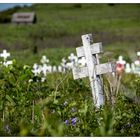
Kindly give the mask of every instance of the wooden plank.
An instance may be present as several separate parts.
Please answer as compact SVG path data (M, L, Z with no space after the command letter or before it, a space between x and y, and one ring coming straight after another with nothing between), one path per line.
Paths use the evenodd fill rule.
M102 43L100 42L98 43L94 43L90 46L91 50L91 54L98 54L103 52L102 45ZM83 46L81 47L76 48L77 55L78 57L82 57L86 55L85 54Z
M87 77L89 75L88 72L88 68L86 67L75 67L71 70L73 71L73 75L74 79L77 79Z
M99 75L111 72L115 72L115 63L108 62L110 63L107 63L96 65L96 75Z

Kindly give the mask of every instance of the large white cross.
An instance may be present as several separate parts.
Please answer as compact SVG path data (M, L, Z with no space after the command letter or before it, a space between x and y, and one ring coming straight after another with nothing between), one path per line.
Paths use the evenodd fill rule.
M11 54L6 51L8 50L3 50L3 51L0 55L0 56L4 58L4 62L7 58L7 57L11 56L9 55Z
M99 107L104 104L103 86L103 85L100 74L104 74L110 72L114 72L115 70L115 65L116 64L112 63L99 64L99 61L98 54L103 52L102 47L102 43L95 43L91 45L92 35L90 34L85 34L87 35L82 35L82 39L83 45L84 46L76 48L77 54L78 57L82 57L85 56L87 66L83 67L74 67L73 70L73 75L74 79L77 79L89 76L90 84L91 86L94 103L96 107Z

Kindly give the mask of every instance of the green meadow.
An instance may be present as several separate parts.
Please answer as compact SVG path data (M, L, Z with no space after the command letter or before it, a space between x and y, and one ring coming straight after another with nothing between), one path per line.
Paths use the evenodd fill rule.
M35 76L31 71L34 63L40 63L41 55L46 55L49 59L51 65L59 65L63 57L67 58L72 52L76 55L76 47L82 46L81 35L89 33L92 33L94 42L102 42L104 52L101 56L100 62L116 61L119 55L122 55L126 61L130 63L137 59L136 52L140 50L140 4L55 4L33 4L32 6L23 8L17 7L0 13L0 53L4 49L11 53L10 59L14 59L13 64L7 67L3 66L0 62L0 136L82 136L80 137L89 136L140 136L140 77L133 74L124 74L113 77L109 74L103 75L104 87L105 105L97 109L94 105L88 78L74 80L71 71L64 73L53 73L47 74L45 82L38 82L41 78L41 76ZM31 25L25 24L20 24L16 25L11 23L12 14L16 12L35 12L37 16L37 23ZM29 82L31 78L33 82ZM8 21L5 23L2 21Z

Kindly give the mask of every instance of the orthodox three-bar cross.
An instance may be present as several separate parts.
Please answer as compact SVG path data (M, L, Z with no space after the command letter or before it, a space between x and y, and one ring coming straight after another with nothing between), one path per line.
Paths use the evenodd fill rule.
M102 43L93 43L91 46L92 38L92 34L85 34L87 35L82 35L82 39L83 45L84 46L76 48L76 50L78 58L81 57L85 57L86 59L86 66L84 67L74 67L73 70L73 75L74 79L78 79L80 78L87 77L88 76L90 81L92 92L94 103L96 107L99 107L104 104L103 84L101 77L101 75L110 72L115 72L115 64L111 62L102 64L99 64L99 59L98 54L103 52L102 47Z

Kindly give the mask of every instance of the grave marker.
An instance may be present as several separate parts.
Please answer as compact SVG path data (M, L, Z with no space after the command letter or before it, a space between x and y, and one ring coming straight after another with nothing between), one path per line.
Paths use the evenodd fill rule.
M8 50L3 50L3 51L0 55L1 58L2 56L5 62L7 58L7 57L11 56L9 55L11 54L6 51Z
M102 82L101 77L100 75L108 72L114 72L115 70L115 64L111 63L99 64L99 61L98 54L103 52L102 48L102 44L100 43L95 43L91 45L92 37L92 35L90 34L85 34L87 35L82 35L82 39L83 45L84 46L76 48L78 58L79 57L85 57L87 66L83 67L74 67L73 70L73 75L74 79L78 79L80 78L87 77L88 75L90 82L94 103L97 106L95 107L99 107L104 104L103 86Z

